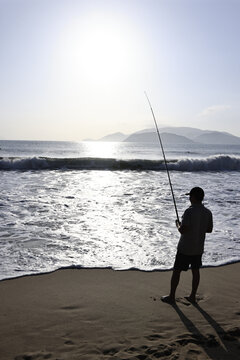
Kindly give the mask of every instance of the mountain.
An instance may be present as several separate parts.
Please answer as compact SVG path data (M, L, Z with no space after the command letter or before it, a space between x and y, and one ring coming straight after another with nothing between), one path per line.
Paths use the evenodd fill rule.
M126 135L120 132L115 132L117 133L110 134L103 137L99 139L98 140L98 141L102 141L117 142L123 141L129 136L127 135Z
M222 145L240 145L240 137L231 134L226 132L213 131L207 130L202 130L197 128L187 127L168 127L160 127L159 130L163 143L168 144L187 144L196 143ZM155 128L148 128L133 133L129 135L124 134L120 132L113 133L105 136L97 140L99 141L128 142L148 142L152 143L159 142L158 136Z
M159 141L156 131L155 132L151 131L153 132L138 132L134 133L126 138L123 142L149 142L154 143ZM185 136L175 135L177 134L163 132L162 134L161 132L161 139L163 143L170 144L180 144L193 143L195 142Z
M202 130L197 128L185 127L162 127L164 128L160 128L160 132L164 131L166 132L173 133L178 135L182 135L196 142L202 143L205 144L230 145L240 145L240 137L238 137L226 132L213 131L207 130Z
M129 136L120 132L116 132L116 133L109 134L99 139L95 140L94 140L90 138L85 139L82 141L93 141L110 142L120 142L125 140L125 139Z
M187 127L163 127L159 128L159 131L162 132L175 133L173 134L184 136L192 140L194 140L194 138L198 136L209 132L209 130L202 130L197 128Z
M194 139L194 141L199 142L205 144L227 145L240 145L240 137L235 136L231 134L223 132L211 131L213 132L209 132L196 136Z
M197 128L187 127L163 127L158 129L159 130L163 143L169 144L198 143L206 144L227 145L240 145L240 137L238 137L226 132L213 131L207 130L202 130ZM158 140L156 130L153 128L135 132L128 137L123 141L132 142L157 142Z

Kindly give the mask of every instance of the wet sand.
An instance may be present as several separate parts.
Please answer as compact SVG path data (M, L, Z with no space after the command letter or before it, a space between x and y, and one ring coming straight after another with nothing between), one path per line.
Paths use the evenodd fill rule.
M208 359L221 360L228 359L235 360L239 359L240 349L240 284L239 279L240 263L215 268L206 268L201 270L201 280L197 304L191 304L184 298L189 294L191 286L191 272L183 273L178 288L176 305L165 304L159 299L168 293L171 271L159 272L125 271L115 271L108 269L59 270L52 273L0 281L0 360L36 360L49 359L53 360L118 359L165 359L204 360Z

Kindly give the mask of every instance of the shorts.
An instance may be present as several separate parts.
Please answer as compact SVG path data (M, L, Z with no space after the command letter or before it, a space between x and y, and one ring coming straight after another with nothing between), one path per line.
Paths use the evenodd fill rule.
M189 269L189 265L191 265L191 269L199 269L202 265L202 254L200 255L185 255L178 252L177 252L174 265L174 269L177 270L186 271Z

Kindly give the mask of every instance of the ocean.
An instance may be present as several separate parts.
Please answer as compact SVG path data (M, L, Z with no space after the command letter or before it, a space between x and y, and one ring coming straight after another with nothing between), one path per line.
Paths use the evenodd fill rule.
M179 235L175 225L176 216L164 163L159 145L146 143L79 142L0 141L0 279L52 271L62 267L73 268L112 268L118 270L135 268L146 271L172 269ZM185 193L195 186L202 186L205 191L205 205L213 212L214 230L212 234L207 234L203 259L204 266L216 266L240 260L239 189L240 161L240 146L226 146L193 144L170 146L166 144L165 150L178 209L180 217L189 205L189 200Z

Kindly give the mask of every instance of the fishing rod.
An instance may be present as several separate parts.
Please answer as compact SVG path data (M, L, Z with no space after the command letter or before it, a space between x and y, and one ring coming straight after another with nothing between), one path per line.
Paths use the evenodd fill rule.
M175 198L172 185L169 171L168 167L164 150L160 134L155 116L153 109L147 94L148 93L144 92L148 102L149 106L150 107L153 118L155 125L158 137L162 152L166 169L168 177L170 187L172 195L174 205L177 218L177 221L180 222L176 204Z

